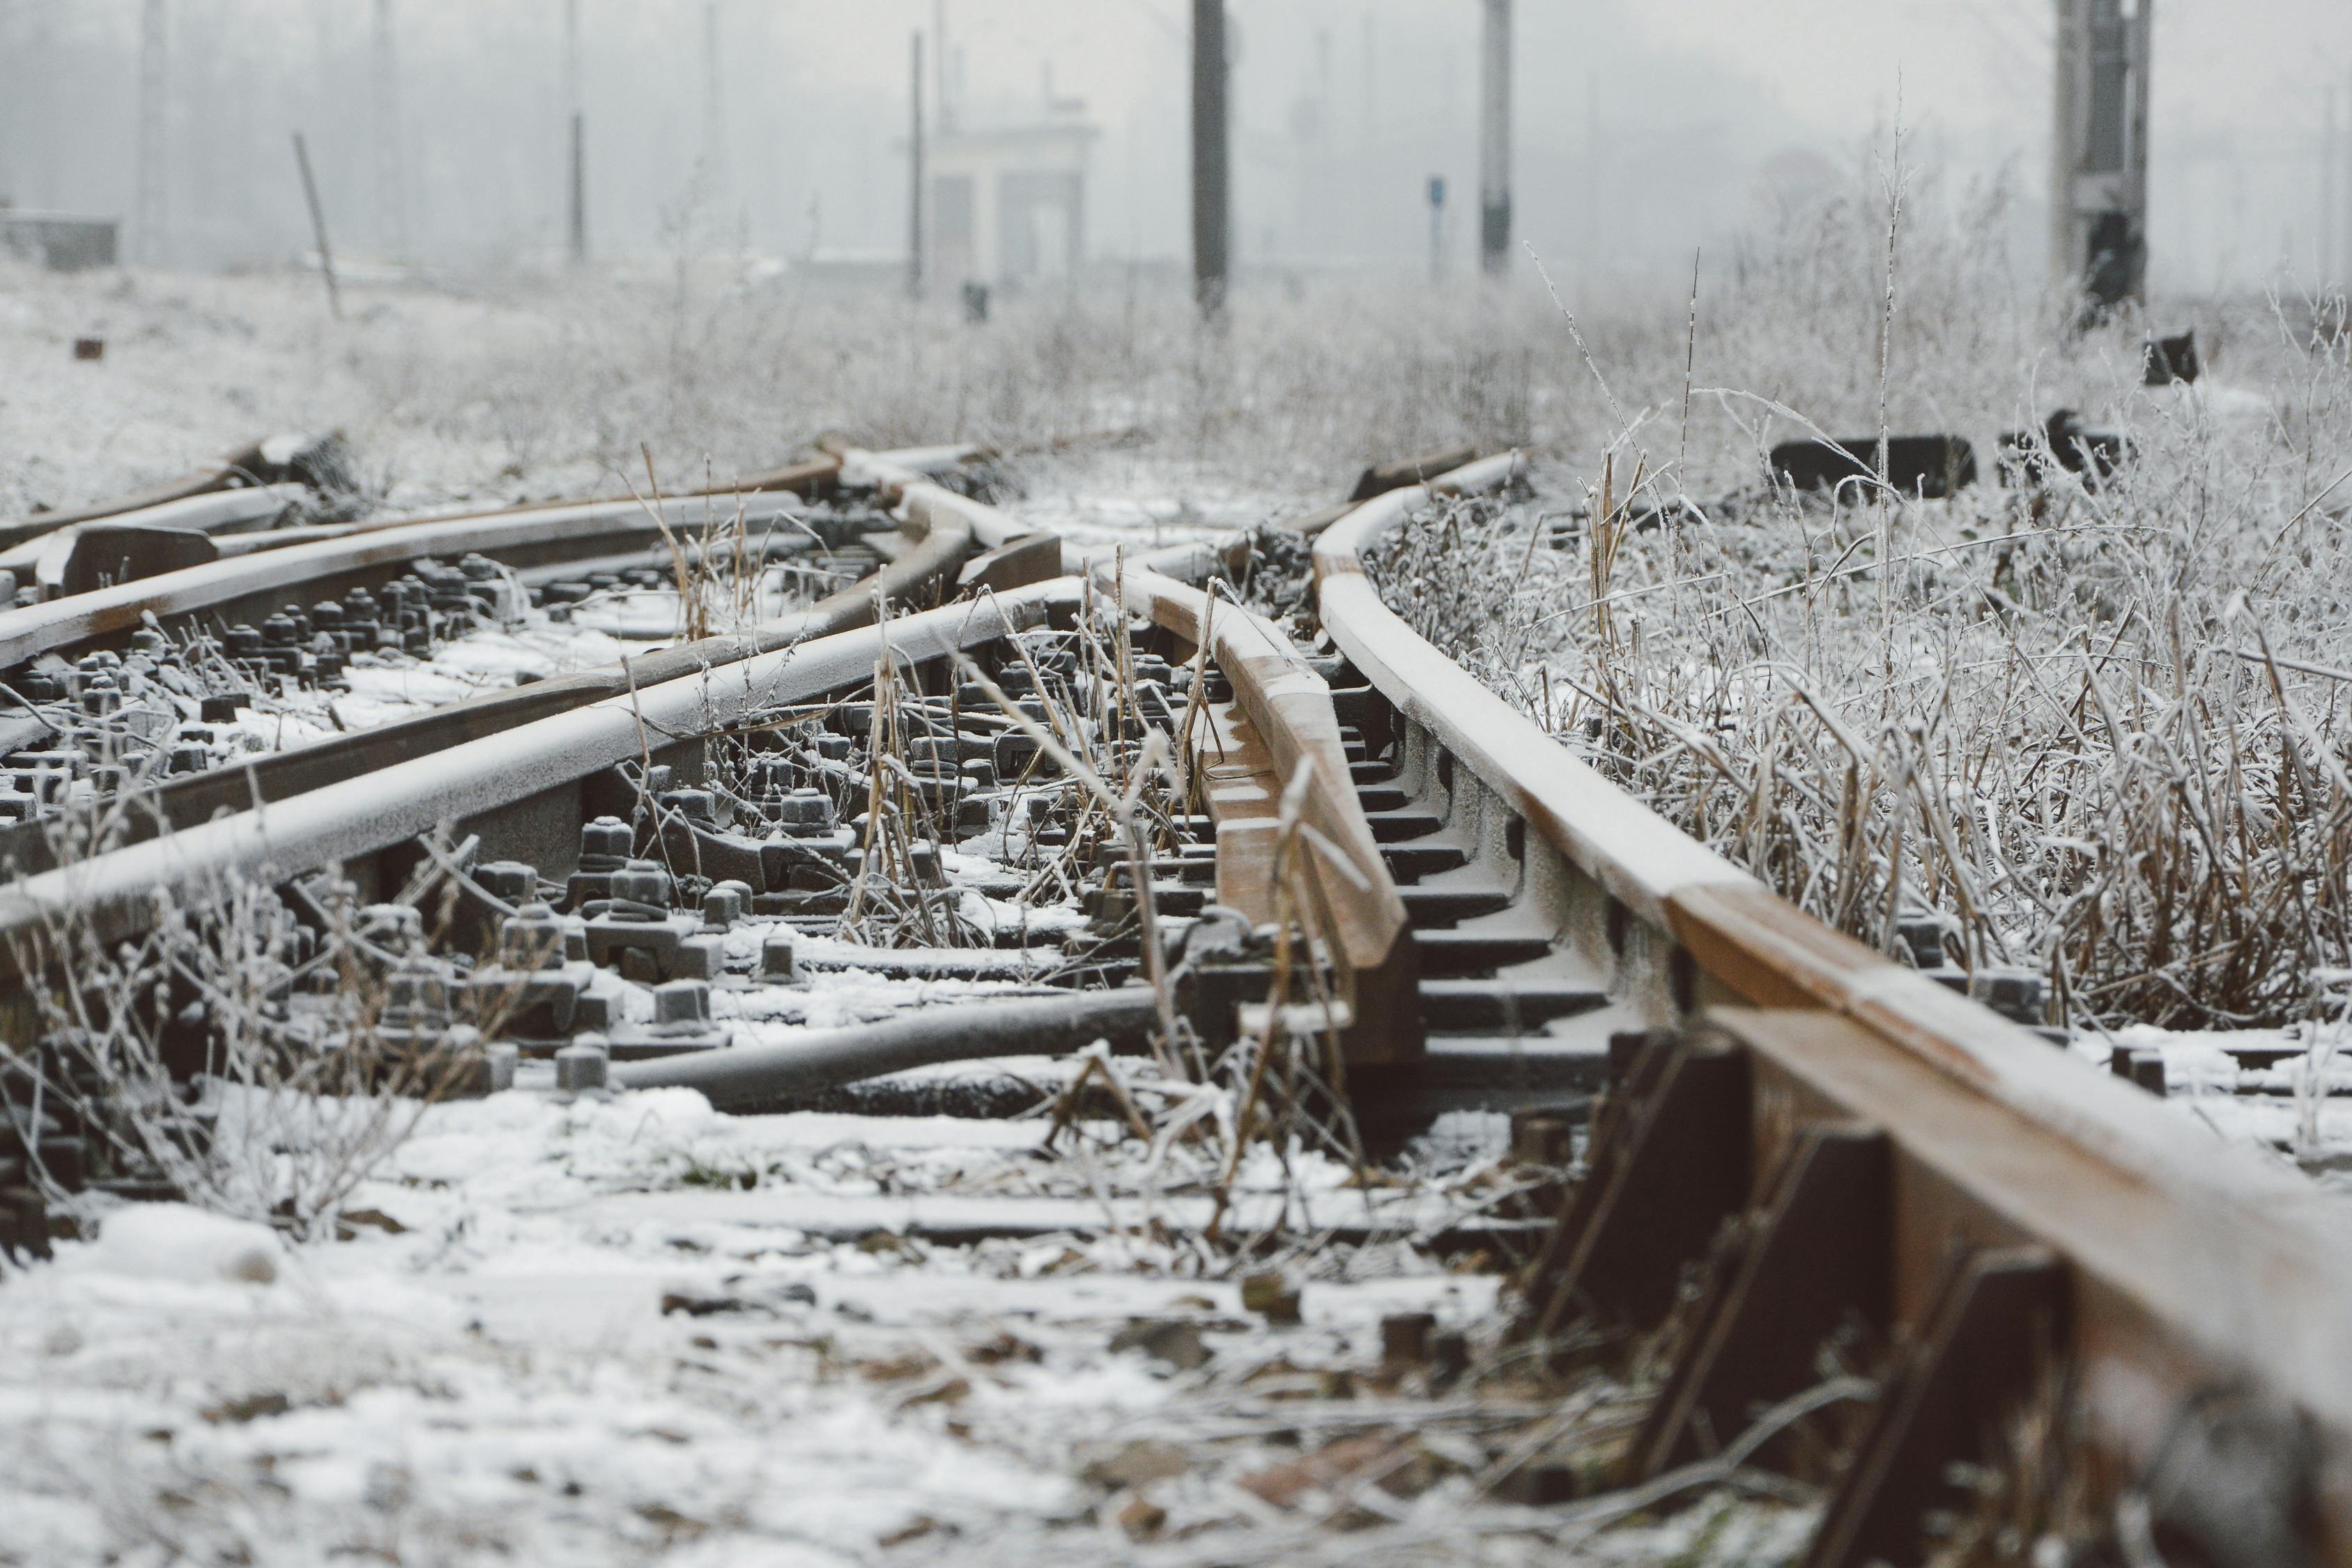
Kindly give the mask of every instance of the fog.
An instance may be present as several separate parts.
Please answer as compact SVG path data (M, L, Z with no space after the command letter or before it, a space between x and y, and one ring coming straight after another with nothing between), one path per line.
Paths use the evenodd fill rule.
M2045 0L1520 0L1516 66L1517 231L1570 291L1686 276L1694 248L1727 249L1778 201L1864 174L1905 126L1907 160L1948 188L2004 180L2020 276L2039 277L2048 139L2052 26ZM309 243L289 133L308 134L337 245L354 255L468 269L551 259L563 237L567 106L562 0L392 0L391 135L369 0L167 0L161 212L125 232L133 258L192 269L284 264ZM935 26L933 0L579 0L592 250L601 260L653 263L684 250L787 258L904 254L908 35ZM1244 274L1429 266L1431 175L1455 192L1438 244L1446 267L1468 276L1475 237L1478 7L1469 0L1234 0L1236 252ZM2352 123L2352 8L2336 0L2161 1L2156 50L2151 229L2154 287L2191 292L2312 279L2328 247L2320 237L2323 130L2330 85ZM948 102L964 128L1043 119L1048 98L1081 100L1095 125L1083 250L1088 262L1181 266L1186 255L1187 4L1183 0L946 0ZM141 0L0 0L0 191L23 206L137 216ZM2352 185L2352 134L2343 133L2337 177Z

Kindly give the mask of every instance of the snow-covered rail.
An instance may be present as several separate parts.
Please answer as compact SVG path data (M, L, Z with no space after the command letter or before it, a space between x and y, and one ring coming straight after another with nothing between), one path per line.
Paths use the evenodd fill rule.
M1674 1365L1622 1468L1629 1485L1714 1456L1760 1413L1820 1384L1824 1348L1842 1342L1873 1380L1807 1562L1819 1565L1917 1561L1929 1513L1968 1510L1948 1472L1961 1459L2024 1486L2022 1433L2039 1420L2095 1508L2126 1498L2174 1562L2352 1562L2352 1233L2339 1203L2245 1151L2209 1141L2151 1099L1950 990L1828 929L1671 827L1447 659L1383 604L1364 563L1374 545L1440 499L1501 489L1517 470L1505 456L1370 501L1322 532L1313 550L1320 626L1378 696L1400 780L1467 858L1433 884L1507 896L1456 933L1546 938L1587 977L1597 1004L1519 1048L1580 1061L1605 1096L1586 1172L1528 1278L1528 1332L1542 1340L1593 1320L1651 1331L1673 1321ZM1432 1071L1455 1053L1433 1037Z

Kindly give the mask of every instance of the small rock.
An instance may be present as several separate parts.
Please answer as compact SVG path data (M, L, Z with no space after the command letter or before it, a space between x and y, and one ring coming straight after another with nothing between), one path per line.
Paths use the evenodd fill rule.
M1166 1510L1140 1496L1131 1500L1118 1514L1118 1522L1131 1541L1145 1542L1157 1538L1166 1525L1168 1518Z
M1383 1318L1381 1324L1383 1367L1393 1372L1419 1365L1428 1359L1430 1338L1436 1322L1434 1314L1423 1311L1391 1315Z
M1177 1371L1192 1371L1206 1364L1213 1355L1203 1342L1199 1323L1187 1320L1138 1320L1120 1331L1112 1341L1109 1349L1115 1353L1129 1350L1141 1350L1151 1358Z
M1340 1439L1308 1456L1242 1477L1237 1484L1263 1500L1278 1507L1290 1507L1309 1491L1327 1491L1360 1470L1390 1458L1397 1445L1391 1438L1369 1436Z
M281 1392L270 1392L231 1400L203 1409L200 1413L206 1421L217 1425L226 1424L240 1425L286 1414L290 1407L289 1397Z
M338 1215L339 1234L352 1227L363 1226L379 1229L389 1235L404 1235L408 1228L379 1210L372 1209L345 1210ZM341 1239L350 1239L349 1235L341 1235Z
M1241 1300L1244 1310L1263 1315L1271 1324L1295 1324L1300 1322L1300 1293L1280 1272L1265 1272L1244 1277L1241 1286Z
M1190 1456L1182 1449L1164 1440L1146 1438L1114 1447L1097 1445L1082 1467L1081 1477L1091 1484L1110 1490L1142 1488L1153 1482L1175 1479L1190 1472L1193 1467Z

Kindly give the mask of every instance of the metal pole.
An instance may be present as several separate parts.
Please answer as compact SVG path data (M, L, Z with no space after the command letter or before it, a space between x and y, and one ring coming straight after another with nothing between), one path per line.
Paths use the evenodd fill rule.
M2057 0L2057 30L2052 245L2053 282L2069 294L2085 295L2097 311L2144 297L2147 259L2148 110L2154 0Z
M1484 269L1489 277L1500 277L1507 270L1512 232L1512 0L1486 0L1481 165L1482 255Z
M939 131L944 135L954 130L954 107L950 90L949 35L947 28L947 0L934 0L934 16L933 39L936 117Z
M1223 316L1230 286L1230 172L1227 49L1224 0L1194 0L1192 51L1192 233L1197 303L1205 317L1213 321Z
M373 72L378 215L381 241L394 258L405 258L408 249L392 0L374 0Z
M785 1045L751 1046L623 1066L613 1077L624 1088L689 1087L721 1107L751 1105L814 1093L919 1067L1015 1056L1058 1055L1077 1050L1106 1037L1118 1044L1140 1044L1159 1023L1154 996L1149 986L1129 986L1046 999L1025 999L961 1010L929 1010L874 1024L806 1034Z
M2337 160L2338 145L2337 102L2335 88L2329 87L2325 93L2325 119L2321 153L2321 184L2318 221L2318 285L2323 291L2332 287L2336 279L2336 262L2338 178Z
M1429 245L1430 279L1433 286L1443 284L1445 276L1444 248L1444 217L1446 196L1446 182L1443 176L1432 176L1428 184L1428 198L1431 214Z
M166 123L168 89L167 24L164 0L145 0L142 17L139 121L136 182L136 252L148 265L159 265L164 258L165 199L164 182L168 149Z
M924 195L925 165L924 128L924 41L919 30L910 36L910 153L908 297L918 301L923 298L925 272Z
M571 259L574 265L583 265L588 258L584 128L584 115L576 111L571 116L569 245Z
M570 261L575 266L583 265L587 258L586 189L583 100L580 29L580 0L563 0L563 62L566 121L568 131L567 160L567 236Z
M728 190L725 141L725 121L722 90L720 20L717 0L706 0L704 10L705 85L705 110L703 158L715 209L724 209Z
M323 211L304 136L300 132L295 132L292 140L332 315L339 321L342 318L339 287Z

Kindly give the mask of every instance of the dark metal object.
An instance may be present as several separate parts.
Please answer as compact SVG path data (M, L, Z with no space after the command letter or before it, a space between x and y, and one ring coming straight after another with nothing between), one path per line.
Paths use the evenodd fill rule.
M2194 331L2171 337L2148 340L2144 346L2145 363L2144 383L2150 386L2167 386L2175 382L2193 384L2200 378L2201 363Z
M1475 446L1465 445L1438 449L1413 457L1370 466L1364 469L1350 495L1350 502L1359 504L1395 489L1423 482L1454 471L1474 460L1478 453Z
M1972 444L1961 437L1948 435L1894 437L1885 443L1883 465L1886 485L1899 493L1944 500L1978 481L1978 465ZM1787 442L1774 447L1769 458L1774 474L1800 489L1821 491L1836 490L1850 483L1876 484L1882 466L1880 441L1872 437L1834 443L1818 440Z
M205 533L193 530L146 527L100 522L80 526L69 550L61 575L61 591L69 596L112 584L126 583L215 561L220 553L216 542Z
M1148 987L1133 986L1054 998L926 1010L863 1027L808 1034L782 1045L748 1047L615 1067L613 1081L621 1088L685 1087L704 1093L717 1108L733 1110L786 1100L924 1066L1006 1057L1063 1055L1105 1038L1114 1045L1141 1041L1157 1024L1156 1001Z
M2040 486L2051 479L2050 463L2054 461L2059 470L2080 476L2086 489L2095 490L2134 455L2130 438L2119 431L2088 428L2075 411L2063 408L2049 417L2040 430L2007 433L2000 439L2000 471L2004 483L2020 487Z

